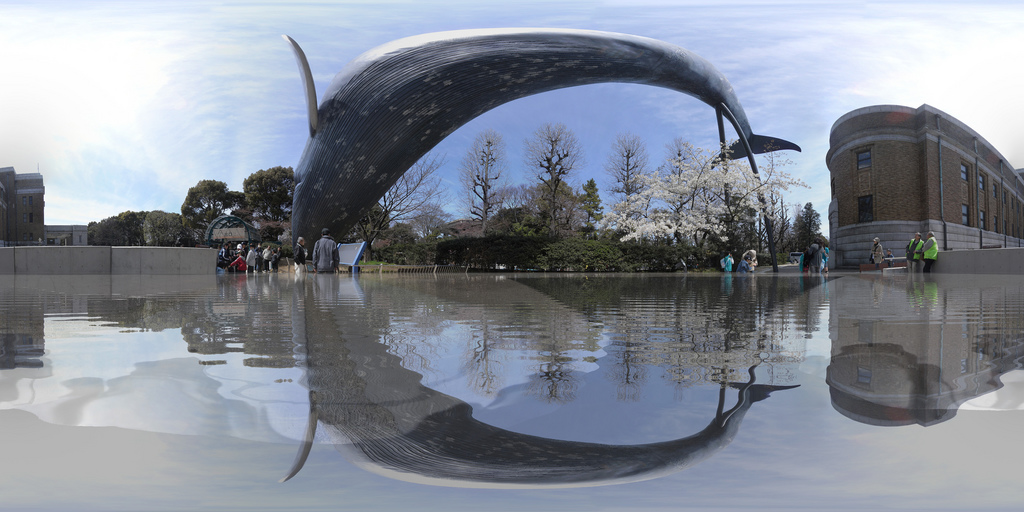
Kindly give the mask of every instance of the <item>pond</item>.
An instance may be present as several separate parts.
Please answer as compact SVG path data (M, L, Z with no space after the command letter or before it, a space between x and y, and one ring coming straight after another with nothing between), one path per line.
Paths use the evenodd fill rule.
M309 276L263 274L189 277L24 276L0 277L0 510L750 510L1020 510L1017 470L1024 448L1014 440L1024 426L1024 280L1021 276L795 275L724 276L720 274L586 275L521 274Z

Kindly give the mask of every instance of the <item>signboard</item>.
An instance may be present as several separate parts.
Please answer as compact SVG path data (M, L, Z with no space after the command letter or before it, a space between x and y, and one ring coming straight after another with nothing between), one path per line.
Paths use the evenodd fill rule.
M215 240L234 241L246 241L248 238L244 227L232 227L230 228L217 228L213 229L211 238Z

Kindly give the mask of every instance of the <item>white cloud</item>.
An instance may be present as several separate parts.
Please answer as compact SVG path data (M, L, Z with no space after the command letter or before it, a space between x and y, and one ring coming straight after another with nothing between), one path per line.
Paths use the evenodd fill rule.
M733 84L756 133L785 138L803 146L791 170L813 187L788 200L813 203L823 213L830 199L824 158L831 124L849 110L876 103L931 104L968 124L996 146L1015 166L1024 167L1024 152L1014 140L1024 106L1014 88L1022 79L1018 63L1024 48L1017 29L1024 20L1024 8L1014 3L907 2L830 4L811 2L600 2L562 1L488 5L469 1L289 4L269 1L222 4L141 2L38 3L0 6L0 59L6 74L0 82L0 166L14 165L20 172L43 171L48 191L48 222L84 223L131 209L178 210L188 188L201 179L219 179L240 190L243 178L260 168L296 164L307 136L298 71L281 33L295 37L307 53L320 94L349 60L369 49L395 39L440 30L513 26L565 27L617 31L662 39L694 51L717 66ZM616 132L637 131L647 139L652 158L661 158L662 146L678 136L713 145L716 133L711 109L687 96L638 86L614 85L546 93L484 116L442 144L449 157L446 172L453 177L459 159L478 127L494 127L506 135L514 172L521 171L515 152L524 137L544 121L560 121L577 130L588 150L585 178L604 179L601 168ZM74 208L55 203L75 200Z

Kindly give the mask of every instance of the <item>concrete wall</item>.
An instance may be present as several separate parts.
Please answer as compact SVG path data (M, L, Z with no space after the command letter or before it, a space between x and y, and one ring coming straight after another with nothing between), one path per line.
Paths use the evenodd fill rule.
M932 268L932 273L961 274L1003 274L1024 275L1024 248L1007 248L1003 249L983 249L940 252L936 261Z
M51 275L192 275L215 274L217 250L213 249L161 247L54 246L0 247L0 274Z

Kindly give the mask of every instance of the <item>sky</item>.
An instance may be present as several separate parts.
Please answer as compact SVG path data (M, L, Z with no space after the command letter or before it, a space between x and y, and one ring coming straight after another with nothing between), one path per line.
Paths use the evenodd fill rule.
M873 104L932 105L973 128L1018 168L1024 167L1024 147L1018 142L1024 117L1024 2L944 1L837 2L734 0L560 0L493 2L487 0L249 1L194 2L0 0L0 166L41 173L46 183L46 224L87 224L129 210L178 212L189 188L206 179L220 180L236 191L252 172L276 166L296 166L308 135L304 98L298 68L283 33L300 43L310 63L319 100L334 76L359 54L395 39L436 31L509 27L572 28L626 33L662 40L693 51L712 63L730 81L756 133L796 142L803 152L786 152L788 172L807 183L784 198L794 206L812 202L827 229L829 178L825 158L831 126L844 113ZM618 133L635 133L645 141L653 163L665 160L665 146L677 137L708 148L718 143L714 109L689 96L647 85L605 84L550 91L505 104L475 119L442 141L431 153L446 158L440 175L449 189L448 211L464 218L457 166L478 132L495 128L506 140L511 183L526 183L532 179L522 163L522 142L544 123L564 123L584 145L585 164L575 177L577 185L593 177L607 203L611 181L604 168Z

